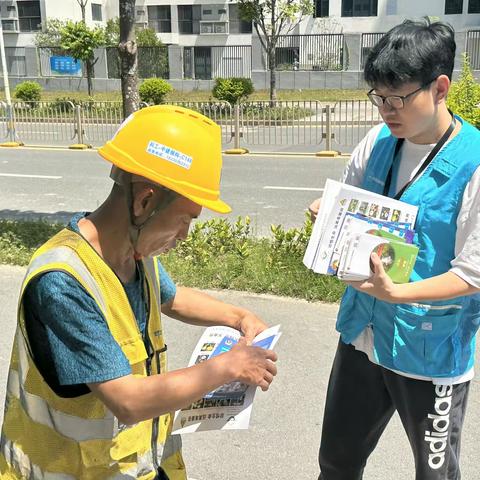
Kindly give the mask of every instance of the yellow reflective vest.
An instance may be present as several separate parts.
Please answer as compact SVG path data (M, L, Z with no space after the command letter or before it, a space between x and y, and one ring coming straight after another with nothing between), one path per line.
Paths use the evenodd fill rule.
M130 426L121 424L100 400L91 393L72 398L63 398L56 395L42 377L32 357L26 333L22 298L26 287L35 276L48 271L63 271L75 278L97 303L115 340L120 346L131 366L132 374L141 377L166 371L166 348L163 337L160 313L160 289L157 262L153 259L144 260L145 289L148 293L149 314L144 342L122 284L118 278L97 253L80 235L65 228L42 246L33 256L22 286L18 311L18 323L13 347L7 387L5 411L0 447L0 476L1 480L34 479L50 480L155 479L157 466L161 465L170 480L186 480L185 466L181 454L181 441L178 435L170 435L173 415L169 414Z

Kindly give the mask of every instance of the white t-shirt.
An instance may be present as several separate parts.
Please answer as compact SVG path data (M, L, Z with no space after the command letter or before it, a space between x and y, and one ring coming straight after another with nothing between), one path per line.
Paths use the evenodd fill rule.
M474 287L480 288L480 166L474 173L464 192L462 203L457 220L457 227L455 245L455 257L451 262L450 272L452 272ZM352 153L351 159L345 170L342 181L355 186L361 186L366 166L377 137L384 124L380 124L374 127L359 144ZM421 145L405 140L400 151L400 164L397 181L396 191L398 191L413 178L419 168L435 145ZM351 343L355 348L367 354L372 363L377 363L374 356L373 330L369 326ZM447 378L435 378L412 375L393 370L401 375L412 378L431 381L435 384L455 384L464 382L473 378L474 374L473 368L460 376Z

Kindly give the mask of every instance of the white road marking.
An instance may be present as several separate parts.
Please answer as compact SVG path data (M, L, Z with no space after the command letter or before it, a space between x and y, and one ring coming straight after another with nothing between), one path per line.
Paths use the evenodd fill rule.
M303 187L295 187L275 186L265 186L262 188L269 190L281 190L302 191L310 191L323 192L324 190L323 188Z
M30 178L49 179L62 179L62 177L60 176L35 175L15 174L1 173L0 174L1 177L11 177L26 178Z

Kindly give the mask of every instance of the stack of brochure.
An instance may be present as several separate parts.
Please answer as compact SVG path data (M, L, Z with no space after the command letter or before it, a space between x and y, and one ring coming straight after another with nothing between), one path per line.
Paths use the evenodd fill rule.
M418 247L413 244L415 234L414 227L418 208L412 205L358 188L328 179L326 183L321 205L303 261L307 267L317 273L335 275L344 280L353 281L365 280L373 274L370 257L373 252L378 254L388 275L397 283L408 282L418 254Z

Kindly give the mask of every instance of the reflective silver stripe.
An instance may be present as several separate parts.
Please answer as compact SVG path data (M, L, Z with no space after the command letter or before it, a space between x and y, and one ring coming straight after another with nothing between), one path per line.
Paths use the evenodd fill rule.
M157 261L155 257L148 257L143 260L144 266L152 285L156 300L157 304L160 308L161 304L161 300L160 285L158 273L155 267L155 262Z
M0 443L0 448L7 462L12 468L20 473L23 479L34 480L77 480L74 476L65 474L46 472L42 471L38 465L32 463L27 455L17 446L14 443L2 436Z
M57 247L46 252L35 259L29 266L27 272L27 277L35 271L47 265L56 262L65 263L71 266L79 275L90 290L97 303L105 314L107 310L106 307L107 303L104 298L96 282L82 261L72 249L67 247Z
M182 445L182 440L180 435L169 435L164 446L162 454L162 462L166 460L177 452L181 451Z
M66 437L77 442L100 439L111 440L115 434L115 416L106 408L106 416L101 419L84 419L67 414L54 409L42 398L20 389L20 397L18 394L18 389L20 385L20 377L24 375L26 356L26 345L22 335L18 335L19 365L19 371L18 373L11 369L7 388L9 395L18 399L26 413L34 422L48 427L56 431Z
M445 305L433 305L418 303L410 303L407 305L410 305L414 307L426 310L436 310L463 309L462 305L455 304Z
M142 456L137 457L137 465L128 470L115 475L108 480L136 479L142 476L155 472L153 464L152 454L151 450Z

